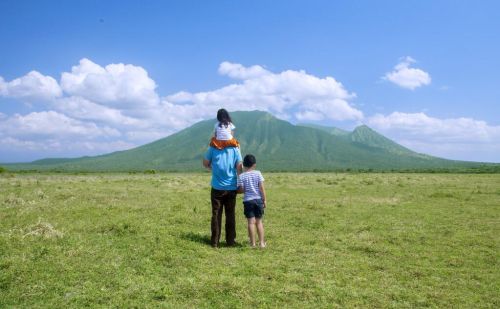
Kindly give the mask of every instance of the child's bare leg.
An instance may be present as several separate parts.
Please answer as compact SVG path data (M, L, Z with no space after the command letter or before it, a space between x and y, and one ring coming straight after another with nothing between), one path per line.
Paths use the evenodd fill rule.
M248 224L248 234L251 246L253 246L253 248L256 244L255 237L255 218L253 217L251 218L247 218Z
M264 237L264 230L263 223L261 218L257 218L255 223L257 228L257 231L259 239L259 243L261 248L265 247L266 245Z

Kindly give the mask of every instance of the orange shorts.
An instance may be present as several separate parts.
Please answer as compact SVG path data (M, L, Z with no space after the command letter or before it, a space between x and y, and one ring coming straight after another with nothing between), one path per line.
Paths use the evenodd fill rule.
M238 141L234 138L230 140L218 140L214 137L212 137L210 142L210 146L216 148L220 150L223 149L227 147L239 147L240 145Z

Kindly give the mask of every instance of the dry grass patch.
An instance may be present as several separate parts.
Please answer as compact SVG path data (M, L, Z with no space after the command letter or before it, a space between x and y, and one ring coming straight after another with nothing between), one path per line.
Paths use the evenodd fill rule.
M42 222L40 218L39 221L35 224L30 226L25 229L25 233L23 236L23 238L31 236L38 237L42 237L47 239L56 238L61 238L65 235L60 231L56 230L51 224L47 222Z

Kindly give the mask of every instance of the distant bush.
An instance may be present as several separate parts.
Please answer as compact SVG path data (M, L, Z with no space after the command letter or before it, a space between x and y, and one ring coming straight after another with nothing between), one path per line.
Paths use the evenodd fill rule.
M1 166L0 167L0 173L3 173L7 172L7 169Z
M147 169L149 170L145 170L144 173L145 174L156 174L156 170L154 169Z

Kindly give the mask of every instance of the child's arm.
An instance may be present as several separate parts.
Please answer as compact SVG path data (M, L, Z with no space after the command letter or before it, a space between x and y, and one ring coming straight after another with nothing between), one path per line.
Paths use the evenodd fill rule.
M237 193L244 193L244 189L243 186L239 186L237 189Z
M267 205L266 200L266 194L265 190L264 183L262 180L260 183L259 181L259 190L261 194L261 196L264 206L265 209Z

